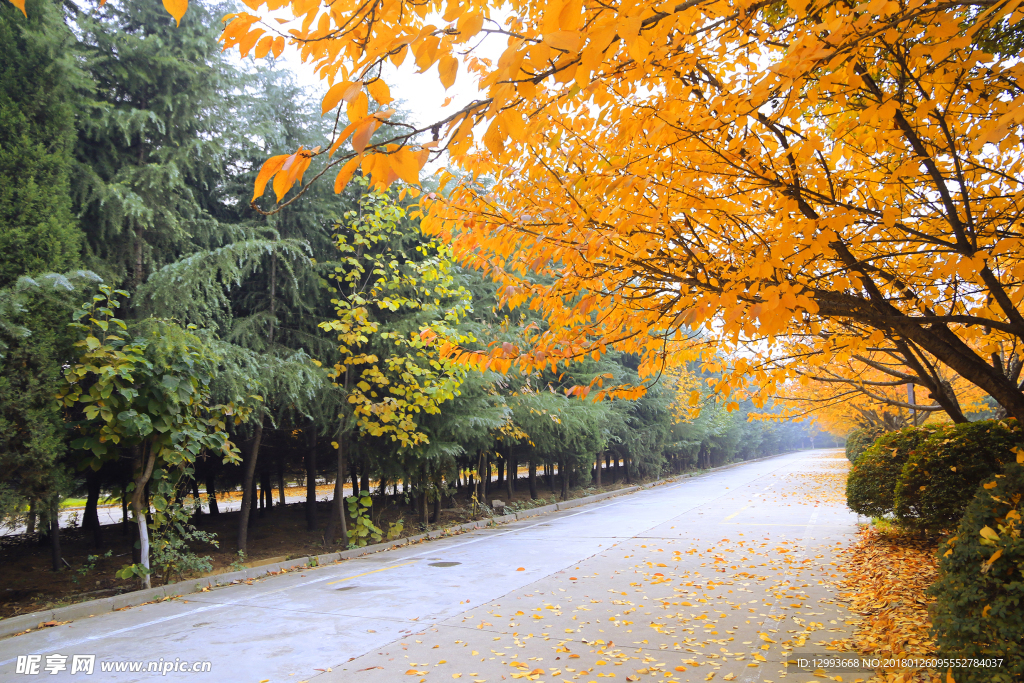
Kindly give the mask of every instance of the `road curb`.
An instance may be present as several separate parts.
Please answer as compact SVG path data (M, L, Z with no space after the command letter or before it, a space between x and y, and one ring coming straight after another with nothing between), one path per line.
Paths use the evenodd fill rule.
M503 525L578 507L712 472L789 454L795 451L724 465L695 474L686 474L667 477L645 485L636 485L548 505L523 510L483 520L477 520L388 542L326 554L302 557L221 574L217 574L149 589L136 591L0 620L0 638L18 635L35 629L41 624L49 622L63 623L155 602L207 591L282 573L314 568L376 553L491 526Z

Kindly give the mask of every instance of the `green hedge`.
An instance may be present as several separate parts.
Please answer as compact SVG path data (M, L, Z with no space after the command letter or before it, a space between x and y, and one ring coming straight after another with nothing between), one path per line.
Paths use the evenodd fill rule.
M903 466L895 488L895 515L903 527L934 531L948 531L956 528L983 479L997 473L1006 461L1012 459L1011 451L1018 437L1015 421L989 420L948 426L937 431L917 447Z
M848 508L859 514L871 517L882 517L894 512L894 491L901 472L912 451L935 430L928 428L907 428L897 432L885 433L859 456L848 474L846 492Z
M846 456L852 463L856 463L858 459L866 449L870 447L876 439L886 432L879 427L866 427L853 430L847 437L845 449Z
M1024 455L1018 455L1016 462L1008 462L1001 474L988 478L969 505L955 535L939 548L939 578L929 591L937 599L932 608L933 629L940 658L1005 658L1001 669L957 669L952 672L957 683L1008 683L1024 680L1024 513L1024 464Z

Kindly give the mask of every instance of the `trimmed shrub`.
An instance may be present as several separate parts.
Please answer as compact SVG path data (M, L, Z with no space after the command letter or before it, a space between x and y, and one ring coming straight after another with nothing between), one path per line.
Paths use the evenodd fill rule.
M1000 669L962 668L951 672L957 683L1009 683L1024 680L1024 513L1024 451L1018 451L1016 462L1010 461L1000 474L988 478L970 503L955 534L939 548L939 579L928 591L937 599L931 608L934 633L940 658L1004 658Z
M894 509L894 491L901 472L912 451L935 430L928 428L907 428L897 432L887 433L878 438L856 461L848 475L846 491L848 508L859 514L871 517L881 517L891 514Z
M933 531L949 531L956 528L983 479L999 471L1004 463L1013 458L1011 451L1019 437L1015 421L988 420L964 424L950 425L932 435L919 446L904 465L895 488L895 514L901 525L911 528Z
M885 433L883 429L879 427L866 427L853 430L848 436L845 449L846 456L852 463L856 463L858 459L868 447L870 447L878 437Z

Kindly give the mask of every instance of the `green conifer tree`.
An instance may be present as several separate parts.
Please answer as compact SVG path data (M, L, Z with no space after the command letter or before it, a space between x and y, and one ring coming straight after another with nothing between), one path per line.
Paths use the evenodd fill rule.
M94 95L80 115L75 196L95 268L110 282L136 289L154 269L191 252L195 238L218 229L201 197L218 183L223 121L219 117L228 72L217 42L217 12L195 2L177 28L158 0L141 0L127 3L109 3L79 16L80 46L86 69L95 82Z
M0 43L5 51L0 66L0 232L0 287L10 287L20 276L52 271L65 271L78 265L82 236L73 215L69 189L69 173L75 142L74 104L83 78L74 60L74 36L65 24L61 6L51 0L28 0L27 18L10 3L0 4Z

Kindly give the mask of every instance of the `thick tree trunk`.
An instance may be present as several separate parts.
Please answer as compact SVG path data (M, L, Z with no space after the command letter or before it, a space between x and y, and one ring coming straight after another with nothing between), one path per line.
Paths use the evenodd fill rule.
M559 473L561 477L561 497L563 501L568 500L569 482L569 467L563 463L559 463Z
M595 463L595 483L597 487L602 487L602 466L603 454L599 454L596 458Z
M205 480L205 484L210 515L219 515L219 510L216 495L216 491L215 482L216 476L212 471L208 472Z
M238 524L236 549L244 555L247 551L247 537L251 513L255 502L254 497L255 472L263 433L263 418L261 417L255 428L254 438L249 450L248 458L244 464L245 469L243 477L242 490L242 498Z
M306 504L305 515L308 530L313 531L317 530L317 515L316 506L317 502L316 483L316 469L317 431L315 423L311 421L306 430L306 446L305 459L306 481Z
M530 495L532 500L536 500L538 498L537 481L537 473L536 462L534 458L530 457L528 464L528 476Z
M273 497L273 485L271 472L268 470L263 473L261 480L261 488L263 491L263 497L265 501L265 506L268 511L272 511L274 506Z
M97 547L102 546L102 531L98 516L98 502L100 494L100 481L99 472L89 469L86 476L87 490L87 498L83 521L83 528L91 530L93 543Z
M370 491L369 465L365 460L361 468L360 491Z
M497 476L496 484L499 489L505 487L505 480L506 482L505 474L507 457L502 456L499 452L496 462Z
M344 488L346 467L344 445L346 434L340 433L338 437L337 458L337 473L334 495L331 507L331 515L327 525L326 536L328 544L335 544L339 524L340 522L341 542L346 548L348 544L347 522L345 517Z
M356 466L354 462L350 466L349 474L351 479L352 493L351 495L356 496L360 495L358 475Z

